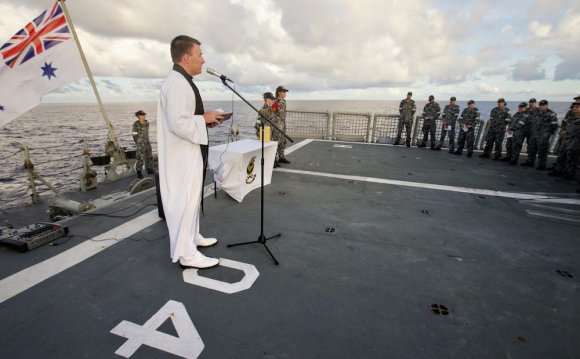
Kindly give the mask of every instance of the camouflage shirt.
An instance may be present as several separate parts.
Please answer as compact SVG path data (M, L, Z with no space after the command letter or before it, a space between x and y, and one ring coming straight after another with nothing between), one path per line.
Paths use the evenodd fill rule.
M539 111L534 124L533 131L537 133L548 133L552 134L556 131L558 124L557 116L555 112L549 109L545 111Z
M461 115L461 119L459 120L460 124L465 125L469 127L475 128L475 127L478 123L480 119L480 111L476 108L475 107L471 109L469 108L465 108L462 113Z
M441 113L440 105L436 102L428 102L424 107L423 113L424 121L425 124L430 124L428 123L434 124L435 122L439 117Z
M147 120L143 122L142 122L138 120L133 123L132 132L133 138L135 142L139 145L144 144L148 144L150 143L149 136L149 124Z
M266 104L264 104L262 108L258 112L268 119L276 126L281 129L285 126L280 117L271 107ZM259 134L259 129L261 125L263 120L265 126L270 126L270 124L264 120L258 114L254 127ZM271 131L276 131L273 127Z
M458 117L460 113L460 107L457 105L445 105L442 117L445 123L449 126L455 127L456 122Z
M285 123L286 119L286 101L287 100L278 98L273 106L274 110L278 115Z
M400 118L405 121L412 121L414 115L416 111L416 108L415 101L411 99L403 99L400 104L399 113L400 111Z
M527 127L527 123L529 120L528 114L525 112L517 112L512 116L512 120L510 123L509 130L512 131L520 131Z
M511 120L511 115L508 108L501 109L500 107L495 107L490 114L490 130L499 131L505 131L506 126Z
M526 131L531 131L534 127L534 123L536 122L536 118L537 116L540 111L538 107L534 107L533 109L529 108L525 111L528 115L528 121L525 128Z

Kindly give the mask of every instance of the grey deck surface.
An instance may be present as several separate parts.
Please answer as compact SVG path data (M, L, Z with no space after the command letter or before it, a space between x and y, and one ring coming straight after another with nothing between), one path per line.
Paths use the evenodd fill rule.
M116 350L128 340L109 332L124 320L142 325L170 300L183 303L205 346L199 358L579 358L580 346L580 213L578 204L556 204L502 197L275 171L270 185L265 187L265 235L283 234L267 243L281 265L275 266L265 249L258 244L226 249L226 244L256 240L260 232L260 191L255 189L239 204L222 191L204 200L205 216L201 221L203 235L218 237L219 245L201 250L206 254L254 265L260 274L250 289L230 295L184 282L180 266L171 263L165 221L159 222L0 304L0 358L114 358ZM548 177L545 173L493 161L413 148L348 143L352 148L334 148L338 142L314 141L287 156L292 162L286 169L523 193L550 193L577 200L577 183ZM142 211L127 218L82 215L67 222L71 236L23 254L0 246L0 280L8 277L139 216L156 209L154 190L148 190L105 209L116 216ZM240 271L219 267L199 271L199 275L234 283L243 277ZM175 358L170 354L143 344L131 358ZM444 304L451 312L445 316L434 315L429 305ZM165 323L160 330L175 335L173 327ZM567 272L574 277L561 276L558 270ZM534 211L550 217L533 215L526 211Z

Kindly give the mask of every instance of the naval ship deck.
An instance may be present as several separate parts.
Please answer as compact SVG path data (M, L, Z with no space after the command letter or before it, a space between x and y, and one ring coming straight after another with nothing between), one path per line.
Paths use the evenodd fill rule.
M201 221L203 235L218 237L218 245L202 250L205 254L222 258L221 266L202 270L184 270L170 261L168 236L164 221L157 216L155 189L149 189L89 214L68 219L69 235L25 254L0 246L0 358L196 358L561 358L578 358L580 351L580 204L576 183L546 176L546 172L510 166L504 163L421 149L357 143L304 140L290 149L291 164L275 170L271 184L265 187L265 235L282 234L266 244L280 262L277 267L261 244L227 248L227 244L256 240L260 232L260 190L254 190L240 204L221 191L204 200L205 216Z

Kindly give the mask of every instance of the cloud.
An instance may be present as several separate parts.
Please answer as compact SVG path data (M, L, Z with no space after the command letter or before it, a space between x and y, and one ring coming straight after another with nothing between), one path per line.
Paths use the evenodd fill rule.
M515 63L513 67L512 76L513 80L518 81L526 81L541 80L546 78L546 71L542 67L542 61L538 60L520 60Z

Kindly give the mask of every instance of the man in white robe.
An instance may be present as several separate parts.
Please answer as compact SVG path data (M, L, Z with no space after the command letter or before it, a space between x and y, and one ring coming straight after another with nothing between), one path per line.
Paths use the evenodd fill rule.
M213 127L223 122L223 117L216 111L204 112L201 97L191 77L201 73L204 62L199 41L187 36L180 35L171 42L171 54L174 65L173 70L166 78L161 90L157 116L157 134L159 165L159 183L163 206L170 239L170 254L173 262L179 261L182 267L206 268L218 265L219 259L208 257L199 252L197 248L213 245L218 241L214 238L204 238L199 231L199 218L203 187L204 163L203 146L207 155L208 136L206 126Z

